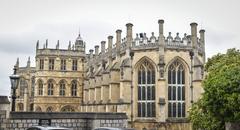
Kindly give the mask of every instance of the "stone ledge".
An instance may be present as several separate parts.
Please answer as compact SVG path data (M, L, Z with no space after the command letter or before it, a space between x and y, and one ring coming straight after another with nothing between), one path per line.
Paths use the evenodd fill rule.
M36 119L37 116L37 119L80 119L78 118L87 119L127 119L127 115L124 113L102 113L84 112L63 112L44 112L10 112L10 119Z

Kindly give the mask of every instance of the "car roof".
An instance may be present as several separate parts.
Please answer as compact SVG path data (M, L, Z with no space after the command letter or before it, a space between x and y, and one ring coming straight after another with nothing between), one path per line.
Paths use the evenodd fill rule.
M57 129L62 130L60 129L65 130L69 128L67 128L56 126L32 126L29 128L36 128L47 129L51 129L49 130L53 129Z

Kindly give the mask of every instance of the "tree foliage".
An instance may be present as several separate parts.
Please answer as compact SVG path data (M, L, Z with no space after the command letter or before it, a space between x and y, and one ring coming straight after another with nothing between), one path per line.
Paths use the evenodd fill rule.
M190 119L193 124L193 129L220 130L224 130L225 126L224 127L225 122L240 121L240 51L235 49L229 49L226 54L220 54L216 55L209 59L205 66L205 71L208 73L203 82L204 92L202 96L193 106L190 111Z

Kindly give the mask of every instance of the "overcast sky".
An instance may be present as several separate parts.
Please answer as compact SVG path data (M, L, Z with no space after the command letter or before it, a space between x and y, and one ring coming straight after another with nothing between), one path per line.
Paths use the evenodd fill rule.
M35 66L35 43L39 39L41 48L47 38L49 42L49 47L55 47L57 40L60 40L60 48L67 48L69 40L74 41L80 31L83 38L86 42L87 47L87 51L103 40L107 40L107 36L111 35L115 36L115 32L118 28L123 30L123 36L125 36L126 29L125 24L129 22L133 23L133 33L146 32L149 37L151 32L158 34L158 19L164 19L164 33L166 37L168 32L172 32L175 37L175 32L179 32L181 37L186 33L190 34L190 22L198 22L198 29L202 28L206 30L206 53L208 58L218 53L224 53L229 48L240 48L240 38L239 34L240 28L240 15L239 0L0 0L0 54L1 58L0 63L0 95L10 95L10 86L9 75L12 74L12 70L17 58L20 57L20 66L26 66L27 58L30 55L32 66Z

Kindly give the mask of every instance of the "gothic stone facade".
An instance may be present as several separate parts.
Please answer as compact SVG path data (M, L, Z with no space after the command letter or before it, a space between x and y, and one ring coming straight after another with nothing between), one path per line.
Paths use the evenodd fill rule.
M84 74L83 72L85 53L85 44L82 39L80 34L72 47L70 42L68 49L59 49L59 40L55 49L48 48L48 41L45 43L43 48L39 48L39 42L37 42L36 49L36 67L30 67L30 59L28 60L27 67L19 67L19 59L15 66L20 77L20 82L19 87L17 90L17 94L20 98L17 98L16 109L18 111L80 111L80 103L82 102L83 94L82 87L83 89L83 78Z
M141 33L133 38L133 24L130 23L126 24L126 37L122 38L121 34L122 30L118 29L116 32L115 44L113 44L113 36L108 36L108 48L105 47L106 41L102 41L100 50L98 45L95 46L95 54L91 48L88 54L85 53L85 44L80 36L77 39L74 46L69 45L68 50L59 49L59 42L55 49L49 49L47 41L43 48L39 50L39 43L37 43L36 52L36 68L31 68L29 62L26 68L19 68L18 62L16 66L20 75L26 80L25 90L21 90L21 84L20 82L19 93L23 93L18 100L18 104L23 102L24 111L29 111L31 109L35 111L71 111L94 112L125 112L128 116L129 122L138 129L159 127L163 124L175 122L181 123L185 121L192 103L198 99L203 91L201 83L204 75L203 66L205 62L205 45L204 30L199 31L200 38L198 36L197 27L197 23L190 23L191 33L190 35L185 34L181 39L178 32L174 38L170 32L165 38L164 33L164 20L158 20L159 31L158 36L154 36L153 32L148 39L146 33ZM182 125L182 129L189 129L189 126ZM72 88L77 85L76 89Z
M152 36L148 38L145 33L141 33L134 38L132 33L133 25L130 23L126 24L126 37L122 39L121 36L121 30L116 30L116 41L113 46L113 36L108 36L108 48L105 50L105 41L101 41L101 53L99 53L99 46L95 46L95 54L93 54L93 50L88 51L91 53L86 57L87 64L86 67L86 79L84 82L84 100L81 108L83 112L126 112L130 123L138 129L147 128L154 128L158 127L160 122L185 122L188 115L187 112L191 106L192 102L196 101L200 96L203 90L201 84L203 77L203 66L205 62L205 49L204 30L200 30L200 38L198 38L197 27L197 23L191 23L191 35L184 34L183 38L179 38L179 32L174 39L170 34L166 37L164 36L163 27L164 21L159 19L159 33L157 38L152 32ZM181 129L187 129L190 127L182 125Z

